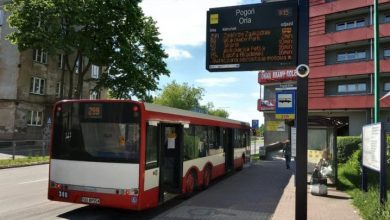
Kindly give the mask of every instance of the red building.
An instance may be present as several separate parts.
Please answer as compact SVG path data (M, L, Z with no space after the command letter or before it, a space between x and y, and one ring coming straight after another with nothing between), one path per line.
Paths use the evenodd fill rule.
M372 122L374 97L373 92L373 73L374 69L373 54L374 47L373 42L373 1L365 0L310 0L309 41L309 65L311 69L309 77L309 116L322 116L336 118L344 122L346 126L338 130L338 135L360 135L362 126ZM379 0L380 46L380 81L381 113L380 117L381 121L390 121L390 98L383 97L390 91L390 0ZM270 107L265 107L266 103L272 103L275 96L275 89L286 84L295 84L291 79L287 78L279 80L262 82L264 89L260 103L259 110L264 112L266 128L269 139L265 140L267 144L287 137L287 132L277 132L267 128L267 122L275 121L274 108Z

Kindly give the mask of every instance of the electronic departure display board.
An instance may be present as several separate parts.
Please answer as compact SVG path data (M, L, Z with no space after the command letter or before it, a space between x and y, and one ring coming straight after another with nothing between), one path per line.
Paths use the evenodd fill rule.
M239 6L216 8L210 9L207 13L207 29L206 52L206 69L212 72L217 71L239 71L262 70L282 69L296 66L297 28L297 7L296 2L284 1L286 2L277 2L245 5Z

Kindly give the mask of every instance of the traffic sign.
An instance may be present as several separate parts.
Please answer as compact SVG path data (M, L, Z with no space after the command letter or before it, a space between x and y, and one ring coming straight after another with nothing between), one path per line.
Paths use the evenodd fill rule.
M283 90L285 91L280 91L276 93L276 104L275 113L276 111L275 118L278 119L295 119L296 105L296 92L293 90Z
M258 129L259 127L259 120L252 120L252 128L254 129Z

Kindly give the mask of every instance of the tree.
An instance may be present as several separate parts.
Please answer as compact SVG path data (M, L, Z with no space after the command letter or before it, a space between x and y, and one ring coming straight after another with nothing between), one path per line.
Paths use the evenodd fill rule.
M227 118L229 115L229 114L226 110L222 109L215 109L214 104L211 102L209 102L205 105L201 106L201 107L203 110L203 112L207 113L207 114L216 116L221 117Z
M258 129L259 135L260 137L264 137L264 133L265 129L264 123L262 124L261 125Z
M226 110L222 109L212 109L208 111L208 114L220 117L228 118L229 114Z
M192 87L185 83L181 85L174 81L169 84L165 86L161 94L154 98L154 103L166 106L187 110L195 111L226 118L230 115L228 112L222 109L214 109L214 106L212 102L210 102L205 105L200 105L199 101L201 101L204 94L204 89L200 87Z
M161 105L182 109L187 110L193 110L201 108L199 102L201 100L205 89L198 87L192 87L185 83L181 85L174 81L169 84L165 86L161 94L154 99L154 103Z
M120 1L104 0L37 0L33 1L13 0L6 5L6 10L10 11L9 24L16 29L7 37L10 41L18 46L19 50L23 51L27 49L42 49L53 55L60 53L64 54L64 62L68 72L70 89L68 93L68 98L81 98L82 90L85 76L92 63L106 68L102 76L97 82L97 89L104 88L109 88L112 96L116 98L126 98L132 95L146 99L148 91L157 89L158 78L162 75L170 75L163 60L167 57L162 48L155 23L150 17L146 17L139 6L140 0L124 0ZM77 88L75 92L72 92L74 72L78 72Z

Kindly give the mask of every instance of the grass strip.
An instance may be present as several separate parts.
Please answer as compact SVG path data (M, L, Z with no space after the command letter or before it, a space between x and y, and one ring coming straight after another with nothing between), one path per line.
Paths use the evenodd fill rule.
M33 156L35 157L18 158L13 160L11 159L0 160L0 169L7 168L25 166L34 165L48 163L49 161L49 157L47 156Z

